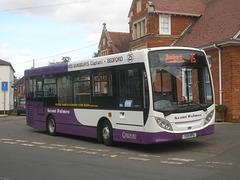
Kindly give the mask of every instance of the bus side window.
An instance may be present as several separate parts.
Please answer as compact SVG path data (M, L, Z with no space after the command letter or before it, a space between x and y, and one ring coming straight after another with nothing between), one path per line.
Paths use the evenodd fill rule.
M58 103L63 104L72 104L73 100L72 82L72 77L70 76L61 76L57 78L57 88L58 92L57 90Z
M42 79L40 78L39 80L38 78L34 84L36 83L36 87L34 95L34 99L37 99L37 101L42 101L43 94L42 85Z
M74 76L74 103L77 104L91 104L91 96L90 79L90 71L82 71L75 75Z
M35 88L36 90L36 79L30 78L26 78L26 97L28 101L30 101L34 100L36 91Z
M55 106L55 105L57 102L57 95L56 82L56 78L54 77L45 77L44 80L43 90L42 90L40 95L44 97L45 104L48 106Z
M139 69L137 68L128 68L130 69L125 69L119 70L118 74L119 88L119 107L134 108L140 108L142 107L141 100L141 87L142 89L141 83Z
M103 72L105 71L101 71L97 73L94 73L93 76L93 96L99 96L97 97L108 96L113 96L113 88L112 77L112 73L111 71Z

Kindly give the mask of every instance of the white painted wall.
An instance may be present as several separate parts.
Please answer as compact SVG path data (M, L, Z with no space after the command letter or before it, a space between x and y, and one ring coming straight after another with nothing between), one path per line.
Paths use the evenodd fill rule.
M6 81L7 83L8 81L8 89L9 90L5 91L5 109L6 111L13 110L14 108L14 88L11 87L14 85L14 73L13 69L9 66L6 65L2 66L1 64L0 69L0 111L3 111L4 109L4 91L2 91L2 82Z

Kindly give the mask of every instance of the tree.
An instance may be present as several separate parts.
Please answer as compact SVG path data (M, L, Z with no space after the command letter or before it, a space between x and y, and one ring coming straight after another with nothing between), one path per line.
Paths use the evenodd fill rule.
M98 57L98 52L94 52L93 54L93 58Z
M70 62L71 60L71 58L69 57L62 57L62 60L61 61L57 61L53 60L51 63L50 61L48 62L50 66L51 65L63 63Z

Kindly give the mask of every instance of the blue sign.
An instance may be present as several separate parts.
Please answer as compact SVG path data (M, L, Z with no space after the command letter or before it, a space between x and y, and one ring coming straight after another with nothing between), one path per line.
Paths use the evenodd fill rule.
M8 82L2 82L2 91L7 91L8 89Z

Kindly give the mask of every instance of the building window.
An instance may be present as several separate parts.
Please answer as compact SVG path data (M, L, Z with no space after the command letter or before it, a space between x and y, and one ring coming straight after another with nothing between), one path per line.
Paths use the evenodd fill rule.
M102 52L101 50L101 56L105 56L108 55L108 51L107 50L103 50Z
M140 13L142 9L141 6L141 0L137 0L137 14L139 11Z
M141 23L142 25L142 32L143 34L141 35L145 36L146 34L146 24L144 19Z
M103 47L105 47L106 43L106 39L104 37L103 39Z
M138 36L137 24L134 24L134 39L137 39L138 38L137 34Z
M207 59L209 63L210 68L211 70L211 56L207 55Z
M142 35L142 31L141 22L138 22L138 37L141 37Z
M166 35L170 35L171 33L171 16L167 15L160 15L159 18L159 28L160 34Z
M136 39L142 37L146 35L146 21L145 19L140 21L139 21L135 23L134 22L133 29L133 38Z

